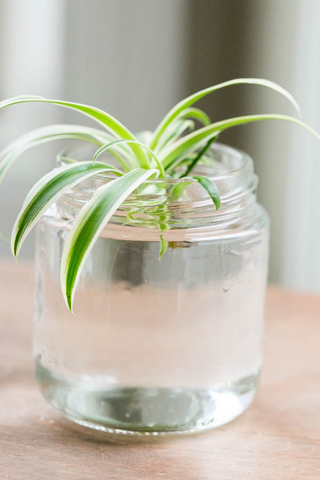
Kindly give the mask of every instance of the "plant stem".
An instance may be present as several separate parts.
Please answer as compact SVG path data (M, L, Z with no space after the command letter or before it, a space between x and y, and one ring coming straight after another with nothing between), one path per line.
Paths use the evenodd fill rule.
M191 163L188 167L185 173L180 176L180 178L187 176L190 173L201 158L209 148L214 141L215 141L217 137L213 137L208 141L204 147L198 154Z

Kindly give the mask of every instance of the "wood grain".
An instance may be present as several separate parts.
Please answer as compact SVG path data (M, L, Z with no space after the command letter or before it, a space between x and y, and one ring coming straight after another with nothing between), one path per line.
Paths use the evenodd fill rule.
M1 262L0 267L0 479L62 480L77 479L216 479L220 480L259 479L299 479L312 480L320 477L320 297L300 295L270 287L267 298L264 368L260 390L253 404L247 412L230 424L215 430L194 436L162 438L135 439L89 431L64 419L42 399L34 380L31 348L33 297L33 273L30 265Z

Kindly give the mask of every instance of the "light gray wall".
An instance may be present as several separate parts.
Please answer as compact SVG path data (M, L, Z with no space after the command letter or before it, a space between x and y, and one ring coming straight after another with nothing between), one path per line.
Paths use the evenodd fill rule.
M288 187L288 173L292 167L290 156L290 140L292 136L301 134L297 126L271 121L246 129L245 133L248 149L254 158L256 171L260 179L259 192L259 200L268 210L271 221L270 281L287 285L287 279L284 274L284 264L286 253L285 233L288 227L287 223L286 194ZM247 74L274 80L293 93L294 77L296 62L296 30L298 6L301 0L268 0L268 2L253 2L253 11L252 16L257 20L252 22L250 56L250 66ZM249 100L250 109L253 113L258 112L266 112L296 114L291 106L286 101L275 94L262 90L258 96ZM302 143L306 142L308 136L303 132ZM297 91L297 101L302 100Z
M320 153L319 142L309 135L302 131L295 132L290 130L286 198L284 209L286 213L286 228L283 240L285 247L282 281L290 287L311 291L320 292L320 187ZM309 0L298 3L294 48L293 92L301 102L303 118L320 133L320 116L319 112L320 102L320 6L319 0Z
M0 87L0 100L17 95L26 94L33 94L61 98L63 91L63 82L64 58L63 54L64 42L64 0L0 0L0 27L1 37L0 60L1 64ZM0 230L9 233L26 193L36 181L54 165L54 159L57 146L48 145L31 151L25 154L10 171L1 185L0 192ZM0 118L0 148L2 148L15 138L26 132L46 124L61 123L63 116L58 108L42 105L17 105L1 111ZM32 239L27 241L21 253L22 256L31 256L33 251L33 244ZM0 255L10 256L10 248L0 238Z
M154 128L170 107L185 95L187 83L186 68L188 60L188 51L187 47L189 12L189 1L181 0L107 0L72 0L66 3L67 9L66 19L68 27L68 33L66 41L66 96L70 99L101 106L135 131Z
M319 111L320 59L320 2L316 0L272 0L256 2L249 0L197 0L191 3L190 31L192 36L189 70L189 89L193 91L221 81L242 76L267 78L276 81L293 93L301 105L305 120L320 131ZM259 124L248 125L231 130L222 135L220 140L247 151L253 157L256 171L260 179L258 194L259 201L267 208L271 219L270 281L294 288L320 291L320 221L319 216L320 148L316 140L304 131L293 125L270 121ZM233 115L269 112L295 114L292 107L277 94L258 87L238 86L221 93L207 97L203 104L213 119L221 119Z

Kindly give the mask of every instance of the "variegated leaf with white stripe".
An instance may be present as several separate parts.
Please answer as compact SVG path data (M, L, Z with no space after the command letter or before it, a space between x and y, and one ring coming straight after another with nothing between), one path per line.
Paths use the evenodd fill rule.
M35 102L54 104L78 111L89 117L97 122L112 133L115 137L136 140L135 136L121 123L114 117L100 109L87 105L57 100L47 99L43 97L27 96L17 96L0 102L0 109L17 104ZM131 148L136 157L141 168L149 168L149 163L148 158L144 150L138 145L133 144Z
M116 147L116 146L124 144L129 144L133 143L138 144L149 153L152 158L155 162L158 168L159 168L160 176L163 177L165 176L165 172L161 163L155 154L149 147L138 141L132 140L123 139L119 140L116 140L101 147L95 154L93 158L94 163L100 155L106 151Z
M240 78L221 83L197 92L183 100L173 107L163 119L155 130L152 140L150 144L150 148L155 149L161 137L169 126L179 114L205 96L213 92L226 87L236 85L243 84L260 85L271 89L279 93L288 99L301 116L300 108L293 96L286 90L282 87L274 82L268 80L256 78Z
M11 240L11 248L14 256L17 256L23 243L27 236L47 209L64 194L79 183L92 176L107 171L122 175L122 172L115 170L114 167L102 163L82 162L83 163L74 164L56 169L46 175L38 181L28 194L13 228Z
M156 170L151 170L135 169L118 179L112 181L98 189L88 203L83 207L78 215L65 243L61 263L61 284L63 296L70 311L73 311L73 303L75 290L77 286L83 265L103 229L112 216L127 197L145 181L153 175L159 172Z
M211 124L210 117L206 113L199 109L194 107L192 108L187 108L181 112L175 118L168 126L155 147L154 150L157 153L166 145L170 138L172 144L172 139L174 140L178 138L187 129L185 128L180 129L181 123L188 122L195 120L199 121L204 127ZM193 124L187 123L188 127ZM177 133L173 134L175 132L177 132L177 130L181 130ZM152 141L152 137L150 141Z
M50 141L68 139L86 141L98 145L102 145L113 138L105 132L93 128L74 125L62 125L52 125L43 127L30 132L20 137L9 144L0 154L0 184L13 162L27 150L38 145L49 142Z
M167 147L172 144L188 130L193 131L195 127L195 121L187 119L183 119L172 123L168 128L165 135L164 134L162 138L155 151L158 154L165 146Z
M236 117L211 124L211 125L204 127L182 138L169 147L162 150L159 155L159 159L162 163L164 168L167 170L176 159L188 152L193 151L201 146L205 142L209 140L221 132L229 128L236 126L258 121L268 120L273 119L286 121L294 123L306 129L307 130L320 140L320 135L314 130L306 124L298 119L288 116L276 114L262 114L260 115L252 115Z

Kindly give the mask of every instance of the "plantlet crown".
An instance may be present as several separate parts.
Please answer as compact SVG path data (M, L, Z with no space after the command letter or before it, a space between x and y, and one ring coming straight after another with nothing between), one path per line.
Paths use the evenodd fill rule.
M230 86L242 84L259 85L274 90L287 98L300 115L300 108L291 94L275 83L267 80L254 78L242 78L225 82L200 91L179 102L164 118L154 132L144 132L136 136L114 117L100 109L86 105L25 95L16 97L0 102L0 109L17 104L35 102L54 104L78 111L96 121L103 129L98 129L75 125L53 125L37 129L19 138L7 146L0 154L0 183L15 160L26 150L37 145L54 140L66 139L79 140L95 144L98 148L91 162L78 162L74 161L49 173L39 180L27 195L12 231L11 246L13 254L17 256L26 237L48 208L69 190L85 180L99 173L111 173L115 178L98 188L92 197L81 210L76 219L65 243L61 263L61 285L63 296L69 310L73 312L74 295L84 263L104 227L127 197L138 189L143 189L145 180L154 178L165 179L186 179L176 184L171 192L171 200L176 201L180 198L191 183L198 182L212 201L217 211L220 207L221 201L217 187L210 178L192 174L197 164L208 161L210 146L224 130L236 126L269 119L288 121L303 127L320 140L320 135L299 119L290 116L277 114L261 114L236 117L213 123L205 112L192 106L199 100L210 93ZM159 225L160 257L164 254L168 244L163 235L168 228L164 203L161 207ZM117 167L97 160L106 150L116 159ZM152 205L151 201L145 200L144 208ZM195 121L202 126L195 130Z

